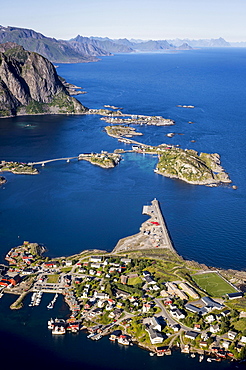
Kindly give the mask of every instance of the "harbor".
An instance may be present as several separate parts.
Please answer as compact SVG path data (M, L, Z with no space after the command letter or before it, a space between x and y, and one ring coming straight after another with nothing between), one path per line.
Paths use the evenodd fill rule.
M11 267L5 277L0 281L0 285L5 286L4 293L20 294L16 301L19 308L25 306L27 293L31 293L28 307L35 309L41 304L44 293L53 296L46 306L46 311L53 310L56 302L60 295L70 311L69 317L53 317L48 320L47 326L53 337L62 336L70 332L78 334L82 330L87 332L87 339L98 341L106 336L111 341L127 347L136 345L148 351L151 358L155 356L159 357L168 356L178 349L183 353L201 362L206 359L208 363L224 359L239 359L244 355L246 339L242 332L233 327L233 311L230 307L230 300L238 299L244 302L244 295L237 286L228 281L228 271L217 271L190 261L186 261L179 256L175 250L166 225L159 202L155 197L149 204L143 206L143 214L150 217L141 225L139 234L122 239L111 253L97 250L84 252L74 256L51 259L42 257L47 250L35 243L24 242L22 246L11 249L6 256L7 262L18 267L18 274ZM215 298L206 297L201 283L193 284L208 275L210 281L219 281L223 286L223 294L220 289L220 299L216 289L211 293ZM230 317L230 331L223 333L223 317ZM244 320L244 315L238 312L238 320ZM30 278L21 279L27 273L31 274ZM231 346L237 343L235 350ZM200 271L194 274L194 269Z

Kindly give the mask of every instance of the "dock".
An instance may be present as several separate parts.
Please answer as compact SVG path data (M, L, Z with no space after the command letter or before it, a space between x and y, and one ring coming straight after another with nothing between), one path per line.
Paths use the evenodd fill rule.
M144 205L142 213L148 215L150 218L146 221L142 223L139 233L119 240L112 253L125 252L132 250L155 249L155 248L164 249L164 248L176 254L176 252L172 242L163 216L161 210L158 200L154 199L151 203L151 205Z
M152 218L156 219L156 223L158 224L160 231L159 230L160 242L160 247L163 248L167 248L173 252L176 252L173 246L165 221L160 208L159 202L156 198L151 202L151 206L144 206L143 208L143 212L141 213L148 215Z

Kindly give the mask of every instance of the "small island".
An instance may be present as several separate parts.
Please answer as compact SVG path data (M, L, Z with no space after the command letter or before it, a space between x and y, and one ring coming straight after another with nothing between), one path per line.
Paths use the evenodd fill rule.
M136 129L132 127L128 126L120 125L115 126L113 125L111 126L106 126L105 129L108 135L114 137L114 138L118 138L125 137L130 138L134 136L140 136L144 135L140 132L136 132Z
M189 353L201 361L219 361L225 359L242 360L246 355L246 299L241 289L246 279L246 271L218 269L184 259L175 251L158 201L154 199L149 205L143 206L143 213L150 217L141 225L139 233L120 240L111 253L100 250L85 250L78 254L66 257L49 258L44 256L46 249L38 244L26 241L21 245L10 250L6 256L9 266L1 265L0 295L8 293L17 295L16 301L11 305L11 309L20 309L24 304L34 308L40 304L44 292L53 296L46 308L52 310L60 293L72 313L68 319L62 318L50 319L46 324L53 335L65 335L67 331L78 332L85 329L88 333L86 337L92 340L99 340L104 336L108 336L109 340L117 342L121 345L137 345L149 351L151 356L171 355L174 349L178 349L185 353Z
M6 178L2 176L0 176L0 185L1 185L7 182Z
M115 153L108 153L107 151L103 151L100 153L81 154L78 156L78 160L85 160L95 165L97 165L103 168L112 168L116 166L120 161L121 160L121 156L119 154Z
M167 177L180 179L191 184L204 185L213 185L215 186L221 183L231 183L231 180L220 164L220 156L216 153L212 154L202 153L198 154L195 150L190 150L178 148L170 148L162 151L159 155L159 160L155 172Z
M165 126L175 125L174 124L174 120L164 118L161 116L152 116L138 115L122 114L122 111L120 115L125 117L114 117L118 114L114 114L111 116L102 117L101 120L103 120L107 122L107 123L116 124L120 124L127 125L131 124L144 125Z
M34 175L39 173L38 170L31 165L26 164L28 163L16 162L8 162L3 160L3 161L0 162L0 172L11 172L15 174L27 174Z
M195 106L191 105L177 105L177 107L187 108L192 109L190 108L195 108Z

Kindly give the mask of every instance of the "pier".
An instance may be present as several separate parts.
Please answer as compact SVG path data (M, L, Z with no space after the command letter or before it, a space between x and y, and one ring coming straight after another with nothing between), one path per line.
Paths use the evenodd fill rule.
M154 199L151 203L151 205L144 205L142 213L151 217L141 225L139 233L119 240L116 246L113 251L113 253L124 252L132 250L144 250L159 248L166 249L176 254L176 252L172 242L166 225L160 207L158 200Z
M143 209L143 214L146 214L156 219L156 222L160 225L158 225L161 230L160 235L160 247L169 249L173 252L176 252L174 248L166 225L160 207L158 200L156 198L150 203L153 205L149 206L144 206Z

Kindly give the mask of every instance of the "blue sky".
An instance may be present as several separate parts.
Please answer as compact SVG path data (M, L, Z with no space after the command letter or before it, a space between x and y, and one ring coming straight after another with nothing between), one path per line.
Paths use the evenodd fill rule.
M11 0L2 2L1 9L0 24L4 26L14 26L33 29L47 36L64 39L69 39L79 34L85 36L97 36L115 38L168 39L177 38L215 38L222 37L229 41L246 41L246 29L245 25L246 9L246 0L116 0L43 0L39 1L31 0Z

